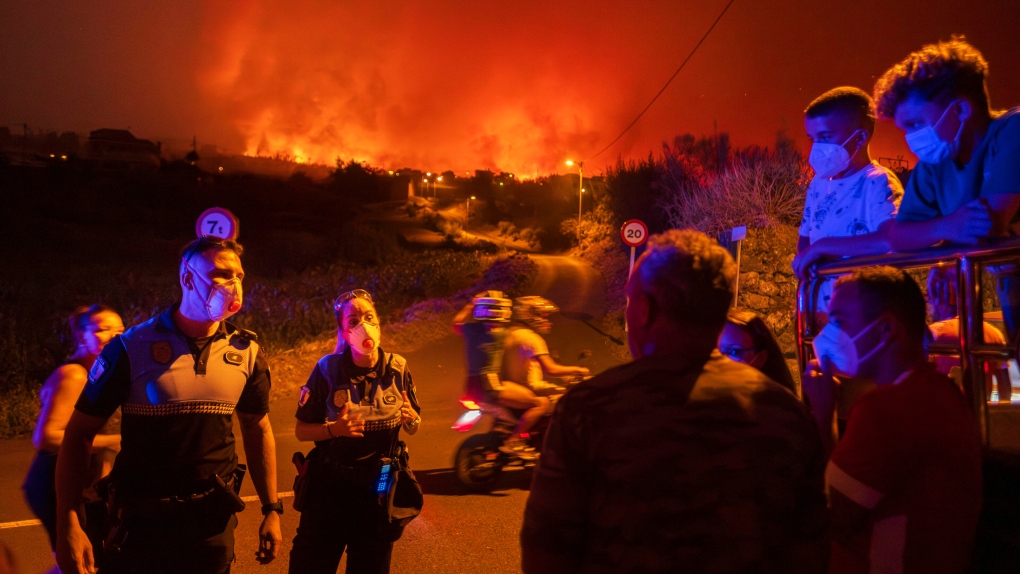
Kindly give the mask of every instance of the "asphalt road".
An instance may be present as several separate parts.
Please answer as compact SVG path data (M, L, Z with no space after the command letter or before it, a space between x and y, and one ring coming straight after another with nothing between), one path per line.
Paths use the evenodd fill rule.
M424 418L419 433L406 439L411 453L411 464L426 494L425 507L420 517L411 523L394 549L392 573L430 572L457 573L498 573L519 571L518 535L528 491L531 471L506 472L492 494L471 493L457 482L451 470L454 449L466 436L449 428L463 411L459 403L464 377L462 340L453 335L441 341L405 355L416 383ZM602 316L604 308L602 279L594 269L569 257L533 256L540 268L531 293L544 295L558 304L568 317L555 317L553 331L546 339L563 364L583 364L596 373L619 363L608 350L613 343L577 319ZM28 438L0 441L0 538L14 548L23 573L42 572L53 565L44 529L37 525L16 526L11 523L34 519L21 497L20 484L34 452ZM237 561L233 573L286 573L287 557L300 515L290 508L290 498L283 498L287 509L282 519L283 538L282 556L268 566L259 566L254 559L259 515L257 502L250 502L239 518L236 540ZM311 443L300 444L293 436L295 401L287 400L272 404L271 420L276 438L280 492L290 492L295 471L289 459L295 450L308 451ZM250 482L246 480L242 496L255 495ZM584 350L593 352L588 359L577 360ZM483 429L488 421L480 422L475 430Z

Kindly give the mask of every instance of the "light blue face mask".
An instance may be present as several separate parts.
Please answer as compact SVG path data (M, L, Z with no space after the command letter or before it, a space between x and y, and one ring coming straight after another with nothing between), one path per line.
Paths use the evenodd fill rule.
M908 146L921 162L935 164L954 157L958 154L960 136L965 122L961 121L957 134L952 142L947 142L941 139L937 133L936 128L945 118L949 110L955 102L951 102L934 126L927 126L905 135L906 142Z

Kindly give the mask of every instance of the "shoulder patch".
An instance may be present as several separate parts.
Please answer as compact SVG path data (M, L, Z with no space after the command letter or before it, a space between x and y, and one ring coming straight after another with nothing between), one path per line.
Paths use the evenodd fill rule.
M173 350L171 344L167 341L156 341L150 345L150 353L153 360L157 363L163 365L169 364L173 358Z
M343 407L343 405L347 403L348 399L347 390L336 390L333 395L333 401L335 406L339 408Z
M96 382L103 374L108 366L104 356L98 356L88 374L88 383L91 384Z
M300 389L299 397L298 399L299 407L303 407L308 402L310 395L310 389L306 386L302 386Z

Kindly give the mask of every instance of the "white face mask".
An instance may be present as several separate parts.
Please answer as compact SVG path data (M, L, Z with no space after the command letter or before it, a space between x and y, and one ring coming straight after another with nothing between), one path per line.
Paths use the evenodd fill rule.
M942 121L953 104L951 102L934 126L928 126L904 135L908 146L921 162L935 164L951 158L955 158L958 152L960 136L965 122L960 120L960 126L956 135L951 143L941 139L937 133L936 128Z
M857 376L861 364L871 357L886 345L884 341L878 344L862 356L858 356L856 341L865 333L878 323L880 317L861 330L855 337L851 337L833 323L828 323L813 340L812 344L816 357L821 365L827 361L832 370L832 374L849 377Z
M379 325L362 321L359 325L347 331L346 340L350 346L360 354L368 354L374 351L378 348L381 341L381 334Z
M240 279L234 278L224 283L211 283L185 261L185 266L192 272L192 276L201 279L208 289L203 305L211 321L220 321L238 312L243 304L243 293Z
M841 144L817 142L813 143L808 160L817 177L830 178L848 169L852 159L859 150L859 145L852 155L847 152L844 146L857 135L859 130L856 130Z

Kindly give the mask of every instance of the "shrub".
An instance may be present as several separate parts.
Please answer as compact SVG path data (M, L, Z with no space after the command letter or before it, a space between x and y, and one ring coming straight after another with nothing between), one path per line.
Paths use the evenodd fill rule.
M678 228L694 228L712 235L736 226L746 225L758 228L767 228L782 225L796 225L801 219L807 182L806 171L803 158L793 150L774 151L751 149L737 155L726 169L717 175L701 179L665 181L662 185L667 190L658 205L667 215L671 226Z

